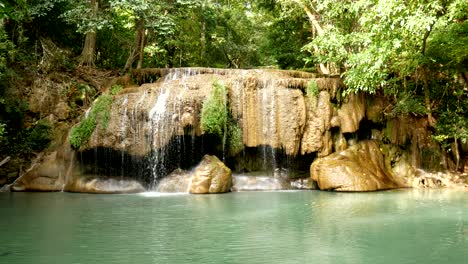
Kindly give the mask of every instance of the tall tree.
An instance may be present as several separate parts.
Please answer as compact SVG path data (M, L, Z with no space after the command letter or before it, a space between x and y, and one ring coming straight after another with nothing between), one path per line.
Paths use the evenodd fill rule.
M159 1L157 0L111 0L111 6L114 12L115 12L122 16L126 16L134 26L135 35L133 44L130 50L128 58L123 69L124 72L128 71L132 66L135 61L138 57L137 68L141 68L143 64L144 50L147 43L147 34L149 30L162 31L158 33L170 34L174 30L173 28L174 24L172 15L170 13L171 9L174 4L174 0Z
M97 32L107 27L111 27L112 22L109 16L108 11L105 7L107 2L103 0L82 0L78 1L71 1L71 8L62 15L68 22L77 26L77 31L80 33L85 35L84 45L79 60L79 65L94 66L96 57L96 46Z

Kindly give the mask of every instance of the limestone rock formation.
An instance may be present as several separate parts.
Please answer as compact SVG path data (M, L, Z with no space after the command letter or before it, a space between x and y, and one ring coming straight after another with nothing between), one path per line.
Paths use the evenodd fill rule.
M126 179L101 178L97 176L93 177L88 176L84 177L80 175L79 168L74 163L74 156L71 149L66 150L52 152L36 161L30 169L13 183L10 187L10 191L65 191L87 193L128 193L143 192L145 189L140 183L134 180Z
M138 88L125 89L115 96L106 126L99 124L86 145L81 148L83 150L101 147L124 151L130 155L143 156L165 147L174 137L183 135L190 131L191 136L199 136L203 133L200 128L200 116L204 101L211 92L214 80L228 88L229 107L233 117L237 122L242 131L242 139L245 146L250 147L268 146L284 150L286 154L295 156L300 153L309 153L317 151L327 154L331 152L331 135L328 130L330 126L330 119L333 112L330 103L340 85L339 78L315 78L313 74L289 71L259 70L221 70L200 68L202 69L175 69L157 72L164 76L155 83L145 84ZM303 91L312 78L316 81L321 92L318 101L317 107L312 108L306 105ZM322 135L326 137L322 140L318 139ZM303 136L305 129L307 136Z
M33 163L32 167L12 184L11 189L13 191L60 191L64 189L66 182L65 183L66 164L62 155L60 152L55 151Z
M311 176L313 180L317 181L318 187L322 190L349 191L371 191L398 188L399 186L385 166L383 156L376 141L364 141L345 150L345 151L334 153L326 157L315 160L311 166Z
M215 156L205 155L199 165L195 169L193 173L192 180L190 188L190 193L196 194L221 193L228 192L231 186L231 170L227 167Z
M316 152L320 152L323 157L331 153L331 135L330 131L331 125L331 120L333 116L333 109L330 102L330 94L326 91L321 91L317 97L318 98L307 98L307 120L304 133L302 137L301 154L304 154Z
M173 76L168 76L166 80L151 84L144 84L138 89L132 89L124 90L114 98L109 116L107 127L100 125L94 131L85 149L101 147L114 149L138 156L145 156L153 150L158 150L165 147L174 136L183 135L185 127L192 127L193 135L200 135L199 121L203 101L211 91L214 75L196 75L186 77L186 79L173 79Z
M340 123L340 128L342 133L349 133L356 132L359 128L360 121L365 117L366 111L365 99L364 94L351 94L347 97L346 102L342 104L340 109L338 111L338 115Z
M303 94L300 89L291 89L288 85L304 85L306 80L296 79L285 79L272 73L259 75L252 72L245 75L243 79L233 79L230 86L231 87L229 95L231 110L235 119L239 120L242 128L244 146L255 147L262 145L267 145L273 148L283 148L287 154L294 155L298 153L301 142L301 138L306 120L306 109Z

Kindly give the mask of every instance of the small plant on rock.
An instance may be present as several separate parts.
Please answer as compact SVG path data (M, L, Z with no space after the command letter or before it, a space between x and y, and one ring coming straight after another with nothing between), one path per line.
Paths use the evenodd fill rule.
M78 124L72 128L70 136L69 141L73 148L78 149L88 141L95 129L99 121L103 122L102 123L102 128L107 128L109 116L109 107L112 102L112 96L103 94L97 98L88 115Z

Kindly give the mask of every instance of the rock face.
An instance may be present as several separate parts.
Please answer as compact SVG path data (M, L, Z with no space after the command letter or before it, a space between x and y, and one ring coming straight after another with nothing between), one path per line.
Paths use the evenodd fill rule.
M60 191L64 190L66 184L65 175L67 170L65 161L62 153L55 151L36 161L28 171L14 182L11 187L11 191Z
M366 113L365 103L365 99L364 94L350 94L346 100L347 100L341 107L338 111L338 115L340 122L340 128L342 133L349 133L356 132L359 128L360 121L363 119Z
M89 176L85 177L81 176L77 167L75 166L73 153L70 149L66 150L52 152L36 161L30 169L13 183L9 189L12 191L65 191L85 193L131 193L142 192L146 189L138 182L130 179L123 179L101 178L97 176L91 177Z
M227 167L215 156L205 155L199 165L195 169L193 173L192 180L190 188L190 193L196 194L221 193L228 192L231 186L231 170Z
M307 120L305 130L302 139L301 150L301 154L306 154L308 153L319 152L323 157L331 153L331 134L330 130L331 126L331 122L333 115L333 109L330 102L330 94L326 91L321 91L316 98L307 98Z
M322 190L349 191L372 191L396 188L400 186L386 168L384 162L383 155L379 149L378 144L374 141L364 141L351 147L344 151L332 154L326 157L317 159L311 166L311 176L313 180L317 181L318 187Z
M107 126L98 125L84 149L109 148L125 152L131 155L145 156L154 151L165 147L174 136L187 135L188 130L191 136L199 136L203 133L200 128L200 119L203 103L210 93L215 80L228 89L229 109L242 131L242 140L245 146L250 147L269 146L276 149L282 149L288 155L295 155L320 151L327 154L331 152L330 122L333 113L330 101L341 84L338 78L315 78L314 74L288 71L262 70L234 70L198 69L175 69L165 72L166 75L155 83L145 84L138 88L125 89L114 97ZM317 100L317 106L313 106L305 101L304 90L310 80L315 80L321 92ZM327 137L322 140L321 135Z

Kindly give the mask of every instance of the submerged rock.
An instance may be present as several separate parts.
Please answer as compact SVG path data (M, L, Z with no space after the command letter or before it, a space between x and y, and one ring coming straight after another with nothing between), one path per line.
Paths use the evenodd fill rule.
M231 170L222 162L215 156L205 155L199 165L195 169L192 178L190 189L190 193L195 194L220 193L228 192L231 186Z
M317 159L311 166L311 176L313 180L317 181L318 187L322 190L349 191L372 191L390 189L399 187L399 185L385 166L383 156L376 141L364 141L351 147L344 151L332 154L326 157Z

